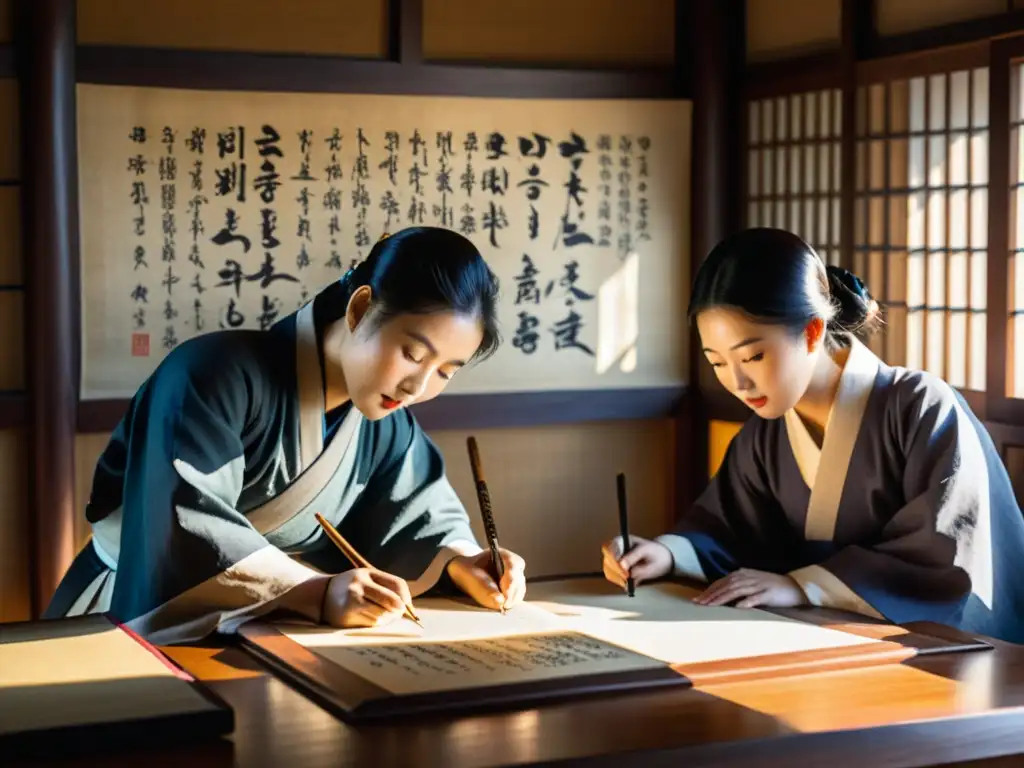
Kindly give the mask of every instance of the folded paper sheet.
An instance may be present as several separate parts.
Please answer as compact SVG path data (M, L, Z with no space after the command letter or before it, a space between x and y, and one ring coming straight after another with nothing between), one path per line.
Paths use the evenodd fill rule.
M408 694L660 668L666 664L692 664L778 654L862 646L873 640L773 615L763 611L696 605L690 601L693 591L676 584L643 585L632 599L602 579L572 579L530 585L527 602L502 615L459 600L437 598L416 600L416 608L425 628L403 620L383 628L355 630L326 630L321 627L281 625L277 628L292 640L325 659L394 694Z

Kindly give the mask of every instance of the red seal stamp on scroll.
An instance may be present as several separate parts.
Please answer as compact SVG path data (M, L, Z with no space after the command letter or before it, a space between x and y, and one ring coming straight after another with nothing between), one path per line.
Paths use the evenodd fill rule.
M131 347L133 357L148 357L150 353L150 337L149 333L133 333Z

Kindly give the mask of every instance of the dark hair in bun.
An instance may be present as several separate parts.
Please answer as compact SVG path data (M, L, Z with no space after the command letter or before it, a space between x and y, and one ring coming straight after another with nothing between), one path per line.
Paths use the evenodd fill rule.
M820 317L826 324L828 341L837 346L848 346L851 334L865 339L876 331L882 323L880 308L860 279L845 269L826 265L814 250L798 236L785 230L769 228L751 228L727 237L714 248L702 264L695 279L688 314L691 323L701 311L717 307L729 307L740 311L758 322L783 325L798 333L812 320Z
M831 297L838 309L832 323L851 333L865 338L877 330L882 322L880 307L861 280L854 274L842 268L829 265L826 269Z

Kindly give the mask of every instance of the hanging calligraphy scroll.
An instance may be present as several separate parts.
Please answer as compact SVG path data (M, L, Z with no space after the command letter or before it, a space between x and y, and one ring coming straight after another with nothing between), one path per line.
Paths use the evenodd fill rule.
M78 88L82 301L82 399L129 397L173 347L198 334L230 328L264 328L297 308L366 255L381 234L417 224L449 227L472 238L501 280L500 320L505 341L495 358L456 377L448 392L491 392L679 385L685 380L689 220L690 102L553 100L193 91L82 84Z

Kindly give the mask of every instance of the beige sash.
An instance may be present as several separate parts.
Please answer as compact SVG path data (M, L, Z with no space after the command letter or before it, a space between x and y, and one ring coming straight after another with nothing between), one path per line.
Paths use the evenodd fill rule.
M826 426L823 444L820 450L795 410L785 413L785 423L792 451L803 478L811 492L805 526L805 538L810 541L829 541L833 540L839 508L852 454L859 434L868 400L873 390L879 366L879 359L865 346L855 339L843 370L838 390Z
M338 472L344 468L351 472L355 462L355 452L350 450L359 432L364 417L353 404L327 450L323 451L323 423L325 402L322 373L317 347L311 302L300 309L296 318L296 356L300 422L300 474L284 491L253 510L248 511L246 516L256 530L265 535L302 513Z

